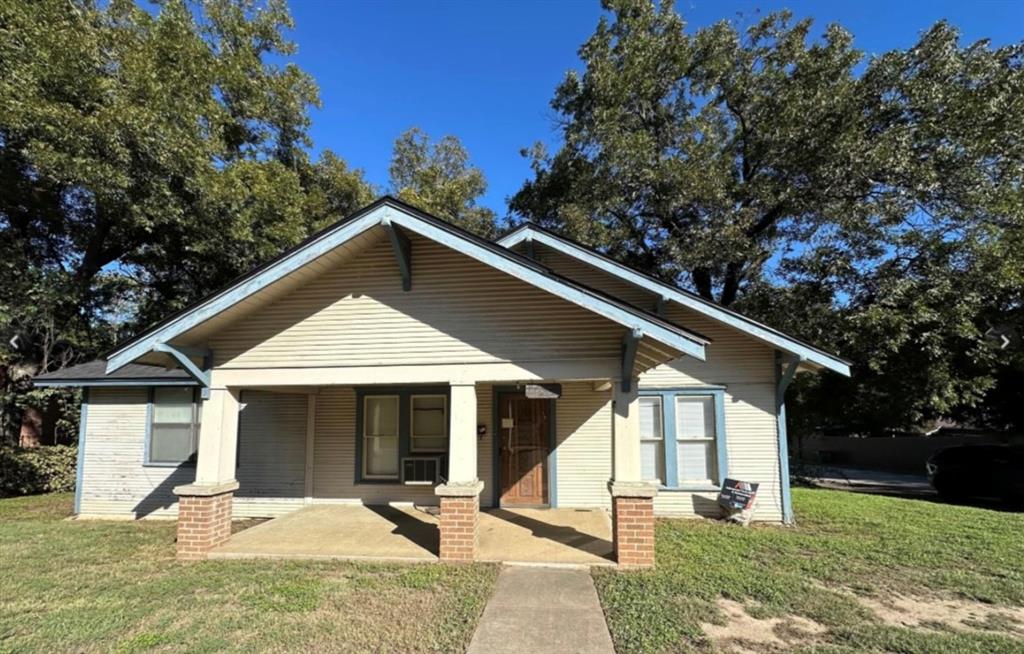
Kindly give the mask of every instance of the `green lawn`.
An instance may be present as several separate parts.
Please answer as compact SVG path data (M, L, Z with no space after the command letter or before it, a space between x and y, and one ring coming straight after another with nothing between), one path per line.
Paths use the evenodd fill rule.
M211 652L232 651L463 652L492 589L497 570L492 566L393 565L326 562L217 561L185 565L174 562L174 524L169 522L126 522L64 521L71 508L70 495L47 496L0 500L0 652L110 651Z
M895 652L911 654L1024 652L1024 515L835 491L803 488L793 490L798 527L760 526L746 528L709 521L660 520L657 530L657 568L651 572L627 574L595 570L595 579L618 652L712 652L747 647L736 651ZM736 642L709 639L702 624L727 624L722 599L740 603L757 626L770 625L769 638L776 642L757 642L754 626L732 629ZM892 605L922 608L918 624L883 618L884 609ZM755 641L744 644L745 633Z

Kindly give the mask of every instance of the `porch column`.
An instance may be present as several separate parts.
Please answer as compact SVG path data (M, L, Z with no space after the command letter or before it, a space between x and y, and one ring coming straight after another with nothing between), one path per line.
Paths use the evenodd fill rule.
M654 566L654 498L657 493L657 485L642 481L639 430L639 399L636 379L629 386L629 390L623 390L623 384L617 380L613 386L613 478L609 486L612 497L613 548L620 567L644 568Z
M435 491L440 499L440 560L445 561L470 561L474 559L476 547L479 509L479 497L484 485L477 477L477 402L474 384L452 384L450 388L450 412L448 482L437 487Z
M173 490L179 498L177 537L177 558L184 561L205 559L208 551L225 541L230 536L233 492L239 487L235 477L239 411L239 393L238 389L216 388L210 390L210 397L203 401L196 467L196 479L194 483L177 487Z

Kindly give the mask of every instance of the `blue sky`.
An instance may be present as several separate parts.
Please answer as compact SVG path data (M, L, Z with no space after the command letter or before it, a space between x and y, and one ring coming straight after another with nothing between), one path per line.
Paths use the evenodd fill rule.
M507 213L506 201L530 175L528 161L519 155L519 150L539 140L557 146L558 136L549 102L555 88L568 69L580 67L576 49L593 32L601 12L598 0L529 0L428 2L409 0L292 0L291 9L297 25L291 36L300 49L294 61L316 78L324 107L313 112L312 136L317 148L331 148L352 165L364 169L370 182L384 186L394 138L407 129L417 125L435 138L451 133L459 137L489 181L489 190L481 202L503 216ZM760 14L787 7L798 17L814 17L818 34L829 23L838 22L854 34L856 47L870 54L912 45L921 31L943 17L961 28L965 43L989 37L997 46L1024 39L1024 0L848 0L788 1L681 0L676 4L691 30L742 14L752 20Z

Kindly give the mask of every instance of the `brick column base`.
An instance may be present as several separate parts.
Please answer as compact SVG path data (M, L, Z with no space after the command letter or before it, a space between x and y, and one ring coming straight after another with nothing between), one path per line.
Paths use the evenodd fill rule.
M477 531L479 515L479 496L484 484L478 481L467 484L445 484L434 489L440 500L439 534L440 538L439 557L442 562L466 562L474 560L477 544Z
M176 556L179 561L189 561L204 560L210 550L226 541L231 536L231 528L233 493L238 487L237 481L213 486L198 485L194 484L178 487L173 490L179 497L177 532L177 551Z
M624 484L620 482L611 484L613 513L613 547L618 564L622 568L649 568L655 566L654 506L653 501L658 489L648 484Z

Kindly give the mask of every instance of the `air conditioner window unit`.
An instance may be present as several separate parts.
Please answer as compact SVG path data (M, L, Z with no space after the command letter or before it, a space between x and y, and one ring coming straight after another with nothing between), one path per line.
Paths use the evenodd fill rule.
M407 457L402 459L402 483L406 485L434 485L438 483L440 472L440 457Z

